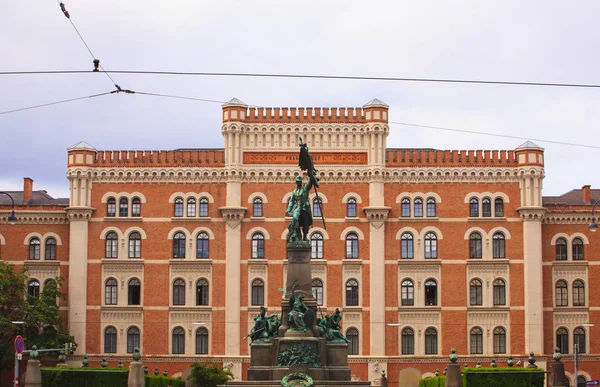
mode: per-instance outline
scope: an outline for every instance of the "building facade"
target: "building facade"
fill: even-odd
[[[511,151],[452,151],[387,148],[388,106],[376,99],[359,108],[250,108],[235,98],[222,108],[223,149],[182,149],[171,151],[102,151],[82,142],[68,149],[67,177],[70,189],[69,200],[53,199],[34,189],[28,178],[23,192],[8,192],[17,197],[18,225],[8,225],[9,201],[0,200],[0,250],[3,259],[19,265],[27,264],[39,290],[45,280],[61,275],[68,298],[60,304],[70,331],[78,343],[77,355],[126,359],[138,345],[148,366],[176,373],[203,359],[222,363],[244,380],[249,363],[248,334],[261,305],[271,313],[280,311],[286,275],[286,205],[299,170],[297,160],[300,137],[308,143],[321,180],[318,198],[312,193],[314,223],[311,229],[313,292],[323,314],[341,309],[343,331],[350,339],[350,364],[354,377],[377,384],[383,369],[394,386],[403,372],[418,372],[426,376],[444,368],[453,346],[466,364],[496,360],[501,366],[509,355],[524,364],[529,352],[535,353],[542,368],[556,345],[562,347],[568,370],[572,369],[573,343],[579,344],[580,375],[588,379],[600,373],[597,325],[600,321],[600,295],[588,281],[600,272],[597,236],[588,230],[593,199],[600,199],[600,193],[587,186],[559,197],[543,197],[544,150],[530,141]]]

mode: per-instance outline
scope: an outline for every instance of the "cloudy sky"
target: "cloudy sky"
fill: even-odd
[[[115,1],[65,0],[66,10],[105,70],[131,70],[286,73],[497,80],[600,84],[597,17],[600,13],[599,1],[387,1],[171,1],[137,0]],[[390,105],[390,120],[411,123],[600,146],[600,89],[533,87],[368,81],[213,77],[181,77],[114,74],[113,78],[124,89],[225,101],[233,97],[259,106],[360,106],[376,96]],[[0,115],[0,190],[21,189],[24,175],[35,179],[35,189],[45,189],[55,196],[68,196],[68,185],[65,178],[67,147],[83,139],[99,149],[172,149],[182,147],[222,147],[220,104],[137,95],[117,94],[25,111]],[[18,0],[4,6],[0,15],[0,71],[49,70],[92,70],[92,58],[54,0]],[[77,75],[0,75],[0,112],[114,90],[111,81],[101,73]],[[545,195],[556,195],[587,184],[600,189],[600,150],[539,142],[546,149]],[[463,134],[391,124],[388,147],[428,147],[444,149],[515,149],[523,140]]]

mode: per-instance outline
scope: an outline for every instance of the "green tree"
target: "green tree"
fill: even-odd
[[[223,385],[234,377],[233,373],[228,369],[226,369],[221,366],[211,363],[192,363],[192,371],[189,378],[195,387],[215,387],[218,385]]]
[[[39,298],[31,296],[26,292],[26,285],[30,279],[27,273],[27,267],[17,270],[15,266],[4,261],[0,261],[0,366],[11,366],[14,355],[13,343],[16,336],[20,335],[25,339],[27,349],[36,344],[40,349],[47,348],[61,348],[66,343],[74,341],[63,326],[61,317],[59,313],[58,298],[64,298],[64,294],[60,290],[60,284],[64,281],[59,277],[55,278],[45,284]],[[25,324],[15,325],[11,321],[23,321]]]

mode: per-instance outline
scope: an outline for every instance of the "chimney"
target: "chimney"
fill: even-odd
[[[582,191],[583,201],[587,204],[591,204],[591,185],[585,185],[582,187]]]
[[[28,177],[24,177],[23,199],[23,202],[27,202],[31,199],[32,195],[33,187],[33,181],[32,179]]]

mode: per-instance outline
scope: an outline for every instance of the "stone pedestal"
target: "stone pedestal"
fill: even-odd
[[[39,360],[27,360],[27,369],[25,377],[25,387],[42,387],[42,380]]]
[[[448,364],[446,376],[445,387],[462,387],[461,370],[460,365],[455,363]]]
[[[565,371],[563,363],[555,360],[551,363],[550,378],[550,384],[548,384],[552,387],[564,387],[566,382]]]
[[[144,373],[143,369],[144,369],[143,363],[138,361],[132,361],[129,366],[128,383],[128,387],[144,387],[145,383],[144,378]]]

